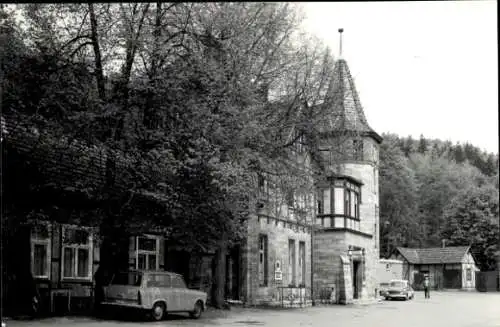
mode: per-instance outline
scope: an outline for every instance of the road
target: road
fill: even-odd
[[[231,326],[235,327],[254,326],[274,326],[278,327],[313,326],[333,326],[352,327],[359,326],[382,327],[399,327],[403,326],[418,327],[442,327],[446,326],[461,327],[500,327],[500,293],[452,292],[431,293],[431,298],[426,300],[420,291],[412,301],[384,301],[374,304],[367,305],[329,306],[319,306],[302,309],[269,309],[235,308],[229,311],[221,311],[209,310],[200,320],[192,320],[183,315],[170,316],[163,322],[149,322],[133,318],[117,318],[101,320],[95,318],[75,317],[67,317],[51,318],[34,321],[21,321],[11,320],[7,321],[7,327],[16,326],[42,326],[115,327],[166,326]]]

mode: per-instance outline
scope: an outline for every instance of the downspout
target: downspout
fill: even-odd
[[[311,297],[312,305],[315,306],[314,295],[314,258],[313,254],[314,250],[314,244],[313,246],[314,236],[313,238],[314,232],[314,228],[312,223],[311,226],[311,230],[310,228],[311,234],[311,278]]]

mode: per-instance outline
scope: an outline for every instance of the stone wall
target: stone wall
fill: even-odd
[[[365,273],[364,290],[362,291],[362,295],[368,298],[374,298],[376,295],[376,291],[378,288],[377,268],[379,263],[379,253],[378,248],[373,247],[373,238],[361,235],[357,235],[352,233],[347,232],[346,239],[347,245],[356,246],[365,249]]]
[[[258,304],[268,302],[277,301],[279,297],[279,286],[287,286],[291,283],[288,272],[291,268],[288,261],[289,239],[295,240],[296,287],[302,282],[298,280],[299,242],[305,242],[305,288],[311,288],[311,236],[309,227],[304,226],[292,221],[280,220],[269,217],[261,217],[254,215],[248,220],[248,236],[242,249],[242,294],[243,300],[248,304]],[[259,286],[259,235],[265,234],[268,240],[267,263],[268,267],[267,272],[267,286]],[[275,269],[275,263],[278,259],[281,263],[281,267],[283,280],[281,282],[274,279]]]
[[[314,290],[317,295],[323,289],[335,286],[335,287],[339,287],[340,276],[342,268],[340,254],[347,254],[347,247],[345,243],[345,232],[324,231],[320,231],[314,233],[313,242],[313,261],[314,269],[313,274]]]
[[[348,270],[342,265],[341,256],[343,256],[349,260],[348,253],[349,246],[361,248],[365,249],[365,278],[364,285],[361,292],[361,296],[367,298],[371,298],[375,297],[378,286],[377,275],[377,271],[379,256],[378,250],[373,245],[373,239],[365,235],[360,235],[345,231],[336,231],[332,230],[326,231],[320,230],[315,233],[313,239],[314,261],[313,273],[314,291],[317,295],[324,289],[335,287],[340,294],[340,299],[344,299],[349,303],[352,298],[352,266]]]

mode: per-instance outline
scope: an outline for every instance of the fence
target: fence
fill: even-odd
[[[311,299],[314,303],[318,304],[333,304],[338,303],[338,299],[339,297],[338,293],[338,289],[335,284],[334,284],[330,286],[319,286],[319,284],[315,284],[317,285],[314,288],[313,296]]]
[[[309,299],[311,299],[311,292],[310,288],[302,287],[298,287],[280,286],[278,287],[279,293],[279,300],[282,307],[287,307],[300,306],[298,307],[306,306]]]
[[[481,292],[485,292],[500,291],[500,272],[498,271],[487,271],[483,272],[476,272],[476,289]]]

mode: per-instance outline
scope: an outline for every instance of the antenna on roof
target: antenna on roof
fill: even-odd
[[[342,58],[342,34],[344,30],[343,28],[339,28],[338,31],[340,35],[339,46],[339,58]]]

